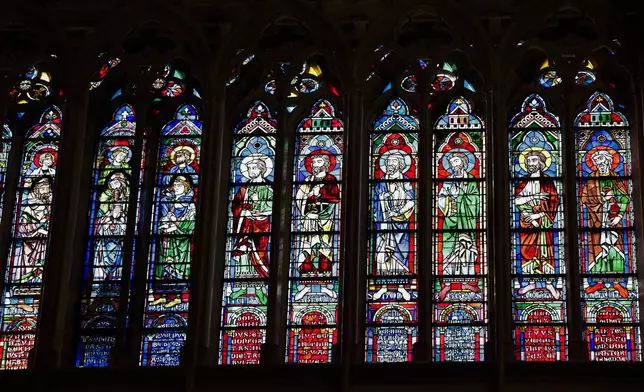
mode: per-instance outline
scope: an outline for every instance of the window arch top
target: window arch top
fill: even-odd
[[[101,136],[106,137],[134,137],[136,125],[135,122],[135,113],[133,108],[128,104],[124,104],[115,111],[112,121],[101,131]]]
[[[400,130],[417,131],[419,128],[419,122],[417,118],[409,114],[409,109],[406,103],[401,98],[393,98],[388,104],[383,113],[383,115],[376,120],[373,127],[375,131],[385,131]]]
[[[546,105],[542,97],[535,93],[527,96],[522,105],[521,111],[512,118],[510,122],[510,128],[560,128],[560,123],[559,119],[555,114],[551,113],[547,110]]]
[[[176,112],[175,119],[171,121],[163,128],[162,133],[163,136],[198,136],[202,134],[202,125],[198,118],[198,114],[196,108],[191,105],[182,105]]]
[[[55,105],[44,111],[38,124],[34,125],[26,134],[26,138],[31,139],[54,138],[60,137],[60,125],[62,121],[62,111]]]
[[[471,106],[468,100],[461,96],[455,98],[449,103],[446,114],[442,115],[435,124],[436,129],[481,129],[485,127],[483,120],[479,117],[471,113]]]
[[[578,127],[624,127],[629,125],[628,121],[624,115],[614,109],[614,104],[612,100],[607,94],[600,92],[595,92],[588,100],[586,110],[582,111],[576,118],[574,124]]]
[[[298,125],[298,131],[303,133],[314,132],[342,132],[344,128],[343,122],[339,118],[335,117],[335,109],[329,101],[325,99],[319,99],[313,106],[309,117],[307,117]]]
[[[270,133],[276,133],[277,123],[276,121],[271,115],[267,105],[260,101],[257,101],[249,110],[246,118],[242,119],[233,132],[236,134]]]

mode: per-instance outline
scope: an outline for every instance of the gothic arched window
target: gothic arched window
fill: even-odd
[[[340,246],[341,187],[343,163],[343,123],[331,102],[323,98],[315,102],[309,115],[296,128],[291,221],[291,247],[289,273],[289,293],[286,360],[291,363],[327,363],[332,361],[332,346],[337,343],[337,322],[339,306]],[[310,78],[302,78],[301,92],[316,91],[318,82]]]
[[[229,191],[226,256],[224,275],[224,288],[221,319],[222,331],[220,335],[220,354],[219,363],[224,364],[259,364],[261,347],[265,340],[265,331],[267,323],[267,309],[271,253],[274,189],[277,123],[272,117],[269,107],[260,100],[253,104],[246,116],[234,130]]]
[[[414,360],[430,360],[438,362],[465,361],[483,361],[487,333],[488,315],[487,186],[486,136],[484,120],[475,115],[468,98],[477,92],[470,80],[480,80],[464,55],[452,52],[444,62],[433,59],[415,59],[410,62],[395,51],[379,47],[373,52],[379,64],[366,82],[379,81],[384,85],[383,94],[394,94],[383,114],[375,121],[371,133],[369,251],[367,273],[366,362],[410,362]],[[404,64],[408,65],[401,73],[394,71]]]
[[[446,113],[439,118],[435,125],[433,174],[434,190],[433,255],[434,295],[433,338],[435,361],[483,361],[484,345],[487,339],[487,272],[488,268],[487,251],[487,189],[486,182],[487,174],[485,124],[479,117],[473,114],[470,103],[463,97],[458,96],[449,102]]]
[[[76,365],[80,367],[105,367],[112,361],[123,360],[124,347],[141,345],[139,363],[144,366],[177,366],[180,361],[180,353],[186,339],[191,282],[190,270],[194,251],[194,236],[200,169],[202,128],[197,107],[200,100],[195,81],[187,76],[182,61],[173,61],[154,77],[150,92],[137,92],[136,87],[115,79],[106,79],[107,74],[122,62],[118,57],[102,66],[90,88],[108,95],[111,119],[102,124],[96,142],[92,178],[88,237],[83,275]],[[144,73],[135,75],[135,83],[149,81],[149,67],[144,67]]]
[[[43,104],[51,103],[58,94],[52,94],[51,74],[40,67],[31,67],[18,85],[11,93],[14,105],[8,117],[9,122],[3,129],[13,129],[15,137],[21,132],[22,149],[18,150],[21,155],[17,191],[10,207],[3,212],[13,211],[10,242],[3,285],[3,300],[1,305],[0,352],[0,369],[21,369],[26,368],[36,337],[43,284],[43,274],[48,256],[51,220],[55,188],[62,120],[62,111],[55,105],[43,108]],[[9,198],[4,195],[6,203]]]
[[[407,103],[399,98],[393,98],[387,105],[382,115],[373,124],[370,139],[370,192],[371,198],[369,230],[369,254],[367,274],[367,316],[365,361],[370,362],[404,362],[413,360],[412,350],[418,334],[417,230],[418,226],[418,141],[419,119],[411,115]]]
[[[144,325],[141,355],[141,364],[145,366],[179,366],[181,351],[187,338],[188,316],[191,287],[191,266],[194,255],[194,237],[199,189],[202,127],[196,107],[190,104],[182,104],[176,111],[174,118],[162,127],[158,140],[158,149],[151,222],[152,226],[147,269],[147,285],[145,294]],[[178,89],[171,79],[167,84],[166,94],[176,94]]]
[[[632,174],[631,139],[629,123],[625,115],[615,109],[612,99],[606,93],[596,92],[588,99],[587,108],[575,118],[575,137],[576,165],[579,266],[581,289],[583,332],[588,345],[590,360],[603,361],[641,361],[641,347],[639,321],[639,299],[635,249],[635,227],[632,197]]]
[[[567,344],[568,340],[565,295],[567,280],[567,267],[564,255],[563,173],[562,169],[561,134],[559,118],[548,111],[542,97],[537,94],[530,94],[524,100],[520,110],[510,121],[509,140],[511,251],[511,270],[513,293],[514,344],[517,359],[524,361],[546,361],[565,360],[567,356]],[[547,71],[548,76],[556,71]]]
[[[118,105],[112,118],[100,132],[96,146],[92,177],[92,186],[89,229],[82,288],[81,316],[77,366],[82,367],[96,367],[107,366],[110,352],[115,343],[119,317],[127,316],[123,307],[128,308],[123,298],[127,298],[130,286],[123,287],[123,273],[131,274],[123,268],[132,265],[131,259],[135,248],[131,232],[128,237],[128,227],[131,227],[139,214],[138,194],[140,189],[132,183],[133,175],[138,165],[133,164],[136,149],[136,125],[135,112],[131,105],[126,103]]]

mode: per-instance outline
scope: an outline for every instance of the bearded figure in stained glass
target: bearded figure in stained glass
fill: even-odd
[[[389,275],[409,272],[409,261],[410,243],[408,230],[415,207],[415,192],[409,182],[398,182],[394,180],[405,180],[409,178],[405,173],[409,168],[411,157],[403,150],[390,150],[381,157],[385,174],[381,179],[394,181],[376,183],[375,190],[374,212],[378,231],[398,231],[396,232],[382,232],[378,234],[376,249],[376,257],[378,274]]]
[[[94,235],[98,237],[94,249],[94,264],[95,268],[94,279],[99,280],[117,280],[121,278],[121,269],[123,258],[123,251],[120,238],[125,235],[127,224],[127,206],[129,198],[129,187],[127,177],[121,172],[117,172],[108,177],[106,188],[100,195]]]
[[[15,265],[20,273],[19,282],[41,282],[42,268],[45,262],[49,225],[51,214],[52,190],[51,186],[52,180],[48,177],[42,177],[33,181],[32,187],[28,193],[21,209],[18,230],[22,241],[22,249],[19,259]]]
[[[235,278],[247,278],[264,279],[268,278],[269,262],[268,252],[270,227],[270,217],[272,213],[272,206],[273,192],[272,187],[266,184],[266,177],[272,170],[273,165],[272,161],[268,156],[260,154],[252,154],[243,158],[239,168],[242,176],[248,183],[237,188],[231,207],[233,218],[233,233],[237,234],[232,251],[232,261],[235,267]],[[235,291],[229,296],[234,300],[254,289],[254,284],[246,288],[242,282],[237,282]],[[266,295],[260,290],[256,290],[255,293],[264,305],[266,302]],[[257,236],[252,234],[268,234],[265,236]]]
[[[335,228],[337,204],[341,201],[336,177],[331,172],[335,163],[335,158],[321,150],[317,150],[308,155],[305,160],[305,166],[311,173],[297,189],[295,202],[300,224],[298,231],[306,233],[299,236],[300,241],[296,248],[301,252],[298,256],[298,270],[302,276],[317,276],[331,274],[333,267],[333,232]]]
[[[475,275],[478,254],[476,230],[480,212],[480,194],[477,182],[466,180],[474,177],[469,172],[473,167],[476,159],[472,153],[466,150],[452,149],[443,156],[443,163],[450,174],[447,177],[448,181],[444,182],[438,194],[437,201],[438,207],[443,215],[442,249],[443,275]],[[456,283],[460,288],[474,292],[479,292],[478,279],[474,279],[461,283],[445,281],[438,297],[442,301],[453,288]]]
[[[548,177],[546,171],[552,163],[551,154],[545,149],[534,147],[524,149],[519,158],[519,163],[529,175],[517,182],[514,188],[514,202],[519,215],[519,227],[526,230],[519,233],[521,260],[521,270],[524,275],[532,275],[554,274],[558,273],[555,264],[555,245],[554,232],[548,230],[554,228],[560,200],[554,181]],[[522,295],[537,288],[538,281],[528,279],[528,284],[519,289],[518,293]],[[552,295],[554,299],[559,299],[560,295],[553,285],[554,280],[545,279],[545,287]]]
[[[180,144],[173,148],[170,153],[170,158],[169,167],[166,171],[166,174],[164,178],[164,185],[170,185],[174,176],[181,174],[184,178],[189,178],[192,184],[198,184],[198,177],[196,169],[196,152],[195,147],[185,144]]]
[[[630,199],[626,186],[622,180],[613,178],[620,175],[613,170],[619,163],[619,156],[616,150],[609,147],[602,148],[597,147],[588,152],[586,160],[592,171],[582,189],[582,202],[586,210],[588,218],[587,227],[606,230],[589,233],[590,241],[588,245],[588,271],[595,273],[624,273],[626,262],[623,240],[619,228],[623,227],[623,219],[627,211]]]
[[[195,203],[195,194],[189,179],[182,175],[176,175],[160,201],[160,216],[158,230],[162,237],[160,241],[159,254],[154,270],[154,278],[160,280],[186,280],[190,278],[191,244],[191,237],[194,231],[196,210]],[[166,296],[162,295],[154,300],[151,305],[166,303],[165,307],[170,308],[180,304],[182,300],[178,294],[171,294]]]

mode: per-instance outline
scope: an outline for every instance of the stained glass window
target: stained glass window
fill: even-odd
[[[130,212],[132,205],[131,199],[139,193],[141,176],[139,178],[139,188],[132,185],[133,171],[139,165],[133,165],[136,126],[134,109],[125,103],[117,108],[112,119],[100,132],[96,147],[92,178],[91,205],[89,216],[89,230],[83,274],[80,327],[81,331],[78,344],[77,367],[98,367],[107,366],[108,357],[115,343],[119,314],[126,316],[127,305],[123,299],[125,293],[129,292],[129,287],[122,287],[123,267],[132,264],[134,243],[131,239],[132,233],[128,236],[128,224],[136,219],[139,206]]]
[[[7,124],[4,124],[2,130],[2,134],[0,138],[0,218],[2,215],[2,210],[4,203],[5,188],[6,184],[7,168],[9,161],[9,155],[11,150],[12,136],[12,132],[10,128]]]
[[[449,104],[446,113],[436,121],[434,140],[434,221],[433,248],[434,301],[433,318],[434,361],[483,361],[484,345],[487,338],[487,274],[486,197],[485,126],[482,120],[472,113],[470,104],[464,97],[456,97]]]
[[[615,110],[612,99],[604,93],[596,92],[589,99],[585,110],[580,113],[575,120],[576,133],[577,211],[579,230],[579,263],[581,279],[582,313],[585,339],[588,345],[590,359],[597,361],[641,361],[641,345],[640,341],[638,287],[635,246],[635,225],[633,211],[632,193],[633,187],[631,170],[632,166],[629,122],[623,114]]]
[[[325,99],[320,99],[314,104],[309,116],[298,125],[295,146],[291,234],[291,247],[289,269],[288,321],[286,359],[292,363],[326,363],[332,361],[332,346],[337,343],[337,323],[339,298],[341,186],[343,162],[343,137],[344,125],[333,105]]]
[[[365,362],[407,362],[413,359],[412,348],[417,339],[418,325],[417,231],[418,147],[419,120],[410,114],[407,104],[401,98],[393,98],[387,105],[382,115],[374,123],[370,138],[370,209],[366,307]]]
[[[31,102],[41,101],[51,95],[51,73],[40,68],[34,67],[30,67],[27,72],[23,75],[21,80],[16,87],[14,87],[10,93],[12,100],[19,105],[26,105]]]
[[[514,347],[516,359],[524,361],[558,361],[567,359],[566,268],[564,253],[564,234],[562,164],[560,123],[558,117],[547,110],[544,100],[538,94],[531,94],[526,97],[519,112],[511,119],[509,128],[510,209],[512,298]]]
[[[103,64],[99,70],[96,76],[94,81],[90,82],[89,87],[90,90],[93,90],[101,86],[105,78],[108,74],[110,70],[118,66],[121,62],[120,58],[116,57],[116,58],[110,60]],[[102,55],[98,56],[102,58]]]
[[[177,97],[183,94],[186,88],[186,74],[181,69],[181,68],[173,64],[167,64],[164,68],[163,72],[161,72],[153,82],[152,87],[160,96],[171,98]],[[160,98],[156,98],[155,100],[160,100]]]
[[[582,69],[579,70],[575,76],[575,84],[582,87],[587,86],[591,84],[596,81],[596,76],[595,69],[596,67],[594,63],[591,59],[585,59],[582,64]]]
[[[62,121],[62,113],[58,107],[52,106],[44,110],[39,122],[27,131],[22,152],[22,162],[20,170],[19,188],[17,191],[11,241],[4,283],[0,336],[0,369],[26,369],[30,352],[34,345],[36,336],[43,279],[43,273],[48,251],[50,223],[58,160],[59,143]],[[40,94],[33,90],[28,90],[33,94]]]
[[[538,80],[540,85],[545,88],[555,87],[562,83],[562,79],[559,75],[556,70],[548,59],[546,59],[540,68],[540,75]]]
[[[199,192],[199,182],[202,124],[198,119],[198,113],[195,107],[187,104],[179,107],[173,120],[169,122],[161,129],[158,153],[152,215],[152,232],[147,271],[146,294],[144,313],[144,328],[140,361],[142,366],[179,366],[181,352],[186,339],[190,293],[190,273],[193,256],[197,196]],[[170,83],[167,81],[163,91],[170,91]]]
[[[226,260],[225,264],[219,359],[219,364],[259,364],[261,346],[265,341],[267,318],[268,282],[270,265],[271,235],[272,231],[276,141],[275,135],[277,124],[273,118],[267,105],[259,101],[252,106],[247,115],[235,128],[233,139],[229,193]]]

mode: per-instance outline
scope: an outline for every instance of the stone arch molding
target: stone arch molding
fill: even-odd
[[[168,30],[168,38],[175,40],[176,47],[172,50],[162,54],[151,53],[155,55],[153,67],[158,71],[162,69],[164,65],[176,58],[182,58],[191,66],[191,74],[201,81],[206,82],[211,71],[213,54],[206,36],[199,29],[200,23],[192,19],[182,10],[158,2],[144,0],[131,4],[125,5],[112,12],[96,26],[87,39],[83,51],[91,61],[94,72],[105,60],[96,58],[97,51],[108,50],[113,53],[120,52],[123,44],[131,32],[147,23],[156,23]],[[139,54],[122,56],[125,63],[129,61],[138,63],[144,59],[150,61],[148,51]],[[107,30],[110,34],[104,34]]]
[[[257,51],[257,45],[262,34],[273,21],[281,17],[293,18],[309,29],[314,40],[310,48],[304,53],[293,53],[294,57],[303,60],[315,53],[319,53],[327,59],[331,71],[338,76],[344,85],[350,78],[350,69],[346,65],[350,63],[350,48],[338,25],[330,18],[326,16],[323,9],[314,8],[310,5],[296,0],[269,0],[264,3],[254,5],[253,12],[237,23],[235,27],[222,39],[225,44],[220,47],[216,55],[214,67],[219,71],[214,86],[224,85],[230,76],[227,62],[234,57],[239,49],[245,49],[251,52]],[[319,39],[329,35],[329,39]]]

